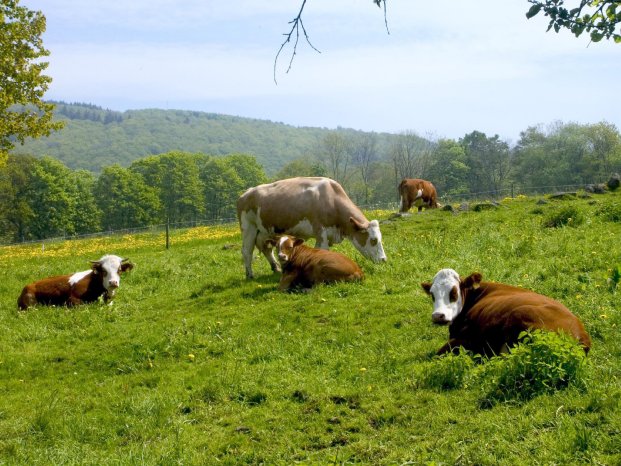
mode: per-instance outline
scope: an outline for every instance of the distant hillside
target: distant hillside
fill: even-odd
[[[299,127],[263,120],[194,111],[147,109],[118,112],[87,104],[69,104],[56,101],[56,119],[65,121],[64,129],[48,137],[27,141],[24,146],[17,146],[13,153],[31,154],[37,156],[48,155],[60,160],[70,168],[99,172],[102,167],[117,163],[125,167],[135,160],[150,155],[159,154],[175,150],[216,155],[243,153],[254,155],[263,166],[268,174],[273,174],[286,163],[296,158],[312,156],[316,153],[318,144],[330,130],[323,128]],[[380,150],[387,145],[394,135],[382,133],[378,140]],[[355,134],[359,131],[338,128],[341,132]]]

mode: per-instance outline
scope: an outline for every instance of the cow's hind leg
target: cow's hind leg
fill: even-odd
[[[252,279],[253,277],[252,265],[253,253],[258,232],[255,225],[254,229],[251,225],[243,225],[242,221],[242,256],[245,268],[246,276],[247,279]]]

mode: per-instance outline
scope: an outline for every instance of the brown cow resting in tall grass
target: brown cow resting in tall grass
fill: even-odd
[[[449,341],[439,349],[438,354],[449,352],[457,352],[460,346],[479,354],[490,356],[505,352],[518,341],[521,332],[531,329],[540,329],[566,333],[576,339],[588,354],[592,342],[581,321],[563,305],[553,299],[529,290],[499,283],[484,282],[480,273],[474,273],[462,280],[454,269],[442,269],[434,277],[431,283],[426,282],[421,284],[423,288],[433,299],[432,321],[437,324],[449,324]]]

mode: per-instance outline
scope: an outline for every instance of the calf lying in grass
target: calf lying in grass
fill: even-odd
[[[302,244],[305,240],[288,236],[282,236],[277,241],[278,255],[282,270],[282,275],[279,285],[281,292],[298,288],[308,290],[318,283],[330,283],[340,281],[357,281],[364,278],[363,271],[356,263],[341,253],[322,249],[312,248]]]
[[[49,277],[26,285],[18,299],[18,307],[23,310],[38,304],[49,305],[64,305],[71,306],[95,301],[103,296],[105,303],[112,299],[120,283],[120,273],[133,269],[133,264],[127,260],[115,255],[104,255],[99,261],[90,261],[92,265],[90,270],[59,276]]]
[[[442,269],[435,276],[432,283],[421,283],[422,287],[432,298],[434,305],[432,319],[435,324],[449,324],[449,340],[437,353],[458,352],[460,346],[475,353],[491,356],[507,351],[508,347],[514,345],[523,331],[530,329],[539,329],[566,333],[574,338],[583,346],[585,353],[589,351],[591,343],[590,338],[579,319],[560,303],[550,298],[528,290],[499,283],[483,282],[481,273],[474,273],[462,280],[453,269]]]

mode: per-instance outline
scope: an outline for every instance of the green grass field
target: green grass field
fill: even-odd
[[[380,218],[388,263],[377,265],[361,257],[348,241],[334,248],[354,258],[366,272],[365,282],[320,287],[309,293],[282,294],[276,290],[278,280],[262,257],[254,261],[256,280],[245,280],[237,225],[173,232],[169,251],[160,233],[0,248],[0,464],[351,464],[600,464],[621,465],[621,321],[619,271],[621,264],[621,193],[536,204],[537,198],[505,199],[498,209],[455,214],[438,210],[391,220],[391,212],[367,212],[369,218]],[[529,288],[560,300],[582,319],[594,342],[578,382],[529,397],[499,395],[495,402],[486,402],[486,363],[473,362],[468,356],[434,358],[435,351],[447,340],[448,329],[431,324],[431,302],[419,285],[447,266],[464,275],[477,270],[487,279]],[[123,277],[114,305],[93,304],[71,309],[45,306],[18,313],[15,302],[24,284],[42,277],[88,269],[87,261],[109,252],[129,258],[137,267]]]

